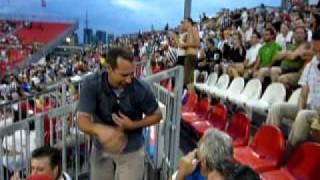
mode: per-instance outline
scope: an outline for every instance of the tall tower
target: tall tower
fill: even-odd
[[[85,24],[85,28],[88,29],[88,10],[86,8],[86,15]]]
[[[191,17],[191,10],[192,4],[192,0],[185,0],[184,7],[184,18],[187,18]]]
[[[84,44],[92,44],[93,42],[93,33],[92,29],[89,28],[88,15],[88,10],[86,10],[86,16],[85,23],[84,34],[83,34],[84,36],[83,41],[84,39]]]

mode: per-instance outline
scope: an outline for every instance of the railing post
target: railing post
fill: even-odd
[[[65,171],[66,171],[66,127],[67,129],[66,124],[67,126],[66,120],[67,120],[66,116],[62,116],[62,146],[63,144],[62,153],[62,170]],[[63,106],[67,103],[67,99],[66,84],[63,84],[62,87],[62,106]]]
[[[176,95],[174,101],[174,111],[176,114],[173,118],[173,124],[175,125],[175,129],[173,129],[174,135],[174,145],[172,151],[174,155],[173,161],[173,169],[170,169],[173,171],[169,172],[172,174],[174,170],[176,170],[178,167],[179,158],[177,154],[178,148],[179,150],[180,134],[180,127],[181,115],[182,101],[181,96],[182,98],[183,89],[184,69],[182,66],[178,66],[178,69],[177,74],[175,77]]]
[[[3,137],[0,137],[0,145],[1,143],[0,152],[0,161],[2,164],[3,160],[3,156],[4,158],[3,153],[3,145],[2,147],[3,141]],[[0,171],[0,177],[4,177],[4,170],[1,166]]]
[[[28,127],[29,129],[26,130],[26,135],[25,133],[26,137],[26,158],[25,160],[27,164],[26,168],[27,174],[31,174],[31,161],[29,161],[29,159],[31,156],[30,147],[31,149],[30,143],[30,126]]]
[[[42,117],[35,117],[34,123],[35,123],[36,138],[36,146],[39,147],[43,146],[44,144],[44,118]]]

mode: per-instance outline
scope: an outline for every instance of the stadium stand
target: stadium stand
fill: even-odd
[[[4,59],[0,61],[1,73],[2,78],[7,71],[15,68],[16,66],[26,64],[28,59],[33,59],[35,54],[41,52],[45,51],[52,46],[55,41],[60,41],[64,39],[68,33],[72,32],[77,26],[75,23],[64,23],[42,22],[29,22],[29,25],[27,26],[22,22],[10,21],[4,23],[14,24],[16,28],[7,33],[3,35],[3,40],[4,44],[2,44],[3,48]]]
[[[233,10],[223,9],[214,17],[203,16],[199,21],[194,23],[194,29],[198,29],[201,40],[198,48],[199,54],[193,74],[193,84],[184,89],[186,102],[182,107],[181,120],[181,133],[185,133],[186,138],[179,141],[190,141],[192,147],[197,146],[191,140],[200,138],[208,128],[216,128],[226,132],[233,138],[234,154],[234,159],[241,164],[247,165],[259,173],[263,179],[306,179],[314,180],[319,178],[319,139],[314,138],[314,133],[308,128],[308,136],[300,145],[293,147],[286,146],[286,138],[278,127],[267,125],[263,125],[266,119],[265,115],[277,104],[287,102],[293,106],[298,107],[303,92],[298,83],[288,84],[280,78],[273,79],[270,74],[272,68],[276,67],[282,70],[279,76],[290,73],[300,76],[303,72],[313,64],[319,69],[318,51],[312,44],[318,40],[312,40],[313,34],[319,31],[320,14],[319,7],[313,6],[293,7],[287,11],[262,6],[250,9],[242,8]],[[76,25],[71,23],[30,22],[27,27],[22,21],[0,21],[0,66],[2,77],[0,85],[0,111],[1,115],[0,128],[15,125],[27,117],[45,112],[60,107],[61,103],[50,97],[54,103],[45,101],[45,97],[36,95],[56,86],[55,81],[62,82],[77,82],[87,75],[101,71],[107,63],[107,58],[103,58],[107,49],[120,46],[129,48],[135,53],[135,62],[139,64],[136,70],[137,77],[142,77],[160,73],[179,65],[174,65],[183,54],[176,54],[188,33],[184,28],[184,23],[178,24],[180,30],[172,29],[127,35],[118,38],[109,44],[101,45],[97,44],[76,54],[70,54],[66,56],[51,54],[41,63],[31,63],[23,69],[17,69],[18,74],[5,74],[8,69],[14,69],[16,65],[31,59],[38,53],[51,49],[68,34],[75,29]],[[278,64],[274,60],[281,53],[289,53],[289,51],[298,57],[299,65],[298,69],[285,69],[282,63]],[[47,145],[60,134],[50,131],[50,124],[56,126],[54,119],[47,116],[44,119],[43,129],[45,133],[44,140]],[[304,48],[290,49],[289,46],[296,46],[295,31],[297,27],[304,29],[306,34]],[[166,79],[158,83],[173,94],[177,92],[175,81],[171,79]],[[315,107],[305,106],[304,108],[319,111],[320,103]],[[32,99],[22,101],[18,100],[32,95]],[[286,61],[288,58],[281,58],[276,61]],[[313,89],[312,92],[319,92],[319,89]],[[9,110],[3,107],[9,104]],[[152,142],[155,147],[156,137]],[[4,162],[2,166],[9,167]],[[254,123],[261,120],[261,124]],[[184,151],[187,147],[180,147]],[[242,107],[240,113],[238,107]],[[287,163],[285,157],[289,157]]]

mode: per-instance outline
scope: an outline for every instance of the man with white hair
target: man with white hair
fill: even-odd
[[[204,179],[204,177],[208,177],[208,179],[237,179],[255,180],[260,178],[251,168],[245,166],[241,166],[237,164],[233,161],[233,150],[232,141],[230,137],[225,133],[217,129],[210,128],[212,129],[207,130],[203,137],[201,139],[198,145],[198,148],[180,159],[180,166],[175,180],[182,180],[186,179],[189,180]],[[201,175],[196,171],[200,168]]]

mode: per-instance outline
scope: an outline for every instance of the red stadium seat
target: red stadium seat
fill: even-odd
[[[252,143],[248,146],[244,147],[238,147],[234,149],[234,159],[238,162],[242,164],[250,166],[254,170],[259,173],[273,170],[277,169],[282,161],[284,155],[285,149],[285,140],[279,128],[274,126],[262,126],[257,131]]]
[[[187,96],[188,97],[187,102],[183,107],[182,110],[182,112],[189,112],[193,110],[198,100],[198,97],[196,93],[188,93]]]
[[[318,143],[314,143],[308,142],[310,143],[305,143],[299,146],[297,150],[295,150],[293,154],[290,158],[287,165],[279,170],[277,170],[266,172],[261,174],[262,179],[269,180],[274,180],[272,179],[281,180],[317,180],[320,178],[320,144]]]
[[[210,105],[210,101],[209,98],[204,98],[200,100],[199,100],[194,107],[195,108],[191,111],[189,112],[183,112],[182,115],[182,119],[185,123],[190,125],[193,122],[205,117],[208,113]]]
[[[16,34],[19,38],[21,38],[23,42],[25,45],[29,45],[35,42],[40,42],[46,44],[50,43],[51,42],[68,29],[72,27],[72,24],[66,23],[61,23],[41,22],[32,22],[32,27],[30,28],[23,28],[19,30]]]
[[[233,140],[233,145],[234,147],[247,146],[248,144],[249,139],[250,135],[250,130],[251,126],[250,121],[248,117],[245,113],[241,112],[234,114],[232,121],[229,125],[226,131],[232,138]]]
[[[23,64],[25,59],[30,55],[39,51],[43,48],[47,48],[47,45],[56,41],[65,33],[73,29],[73,24],[69,23],[51,22],[32,22],[32,27],[24,27],[22,24],[16,23],[16,27],[12,30],[12,34],[8,34],[4,35],[4,42],[2,43],[7,51],[7,59],[8,61],[4,64],[0,64],[0,77],[5,76],[7,70],[11,71],[19,65]],[[15,47],[16,43],[18,44],[18,47]],[[16,22],[11,21],[12,24]]]
[[[212,111],[213,112],[209,114],[207,120],[200,120],[196,121],[191,124],[192,128],[196,131],[196,133],[202,136],[207,129],[211,127],[213,127],[224,131],[226,126],[227,120],[227,107],[223,104],[217,104]]]
[[[160,82],[160,86],[161,85],[168,90],[172,92],[175,92],[176,91],[173,85],[171,80],[169,78],[168,80],[164,80]]]

